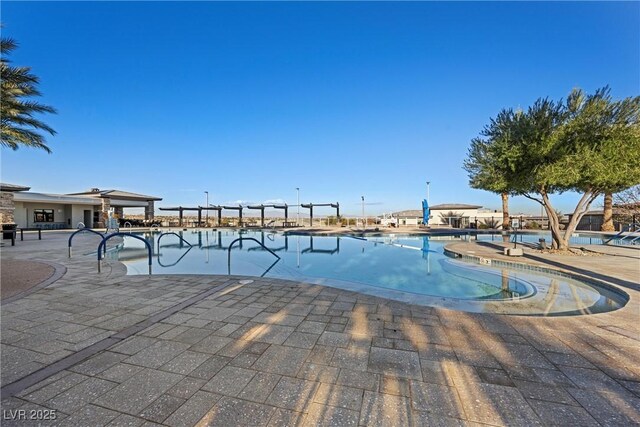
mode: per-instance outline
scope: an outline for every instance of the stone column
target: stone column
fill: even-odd
[[[153,220],[154,218],[154,202],[153,200],[149,200],[146,208],[145,209],[145,220]]]
[[[15,205],[14,200],[14,196],[13,192],[0,192],[0,223],[7,224],[11,224],[15,223],[14,215]]]
[[[123,208],[124,207],[114,207],[114,215],[119,219],[124,217]]]
[[[101,201],[101,219],[102,227],[106,227],[108,222],[110,205],[110,198],[102,198]]]

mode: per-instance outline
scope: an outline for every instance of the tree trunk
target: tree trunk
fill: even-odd
[[[615,231],[613,220],[613,195],[610,191],[604,194],[604,214],[603,223],[600,231]]]
[[[546,211],[549,222],[549,228],[551,231],[552,237],[551,248],[558,250],[562,245],[561,238],[562,232],[560,228],[560,220],[557,213],[550,204],[547,194],[543,194],[543,200],[545,201],[542,205]]]
[[[538,199],[530,197],[529,198],[536,201],[542,205],[548,216],[549,222],[549,226],[552,236],[552,249],[559,250],[569,250],[569,241],[573,233],[576,229],[581,219],[588,210],[591,204],[600,193],[596,191],[590,190],[585,192],[578,203],[564,232],[560,229],[560,217],[551,204],[548,194],[543,187],[538,191],[542,198]]]
[[[502,225],[502,229],[506,231],[510,228],[509,209],[508,203],[509,201],[509,197],[508,193],[501,193],[502,205],[503,218]]]
[[[569,241],[572,235],[575,231],[580,221],[598,195],[602,193],[590,190],[584,193],[576,207],[566,228],[563,235],[561,236],[558,249],[561,250],[565,250],[569,249]]]

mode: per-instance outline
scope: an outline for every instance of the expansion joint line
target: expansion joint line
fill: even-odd
[[[220,286],[204,291],[182,302],[169,307],[154,315],[115,334],[101,340],[83,349],[71,354],[24,377],[2,387],[0,393],[2,399],[14,396],[24,390],[58,373],[82,362],[94,355],[132,336],[182,310],[210,296],[216,298],[227,294],[240,288],[245,285],[235,280],[229,280]]]

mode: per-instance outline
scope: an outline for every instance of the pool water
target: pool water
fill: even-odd
[[[443,248],[452,238],[421,236],[358,237],[336,236],[287,235],[262,231],[243,231],[242,237],[256,239],[274,253],[268,251],[255,241],[243,240],[234,244],[229,258],[228,246],[240,236],[238,230],[190,230],[177,232],[184,240],[175,235],[163,235],[158,245],[159,232],[139,234],[153,245],[153,274],[226,274],[271,277],[316,283],[413,303],[451,308],[464,311],[535,315],[586,314],[614,310],[625,304],[625,298],[617,293],[574,280],[566,277],[483,266],[453,259],[444,254]],[[127,266],[128,274],[148,274],[148,257],[144,244],[136,239],[125,237],[123,246],[113,255]]]

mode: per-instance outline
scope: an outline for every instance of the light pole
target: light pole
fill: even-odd
[[[299,227],[300,224],[300,203],[299,192],[300,188],[298,187],[296,187],[297,195],[297,220],[296,222]]]
[[[209,193],[208,191],[204,191],[204,192],[206,195],[206,205],[205,205],[207,209],[206,210],[206,225],[208,228],[209,223],[208,220],[209,212],[208,207],[209,209]]]
[[[366,223],[364,207],[364,196],[361,196],[362,204],[362,211],[363,225],[363,229],[366,229]]]

